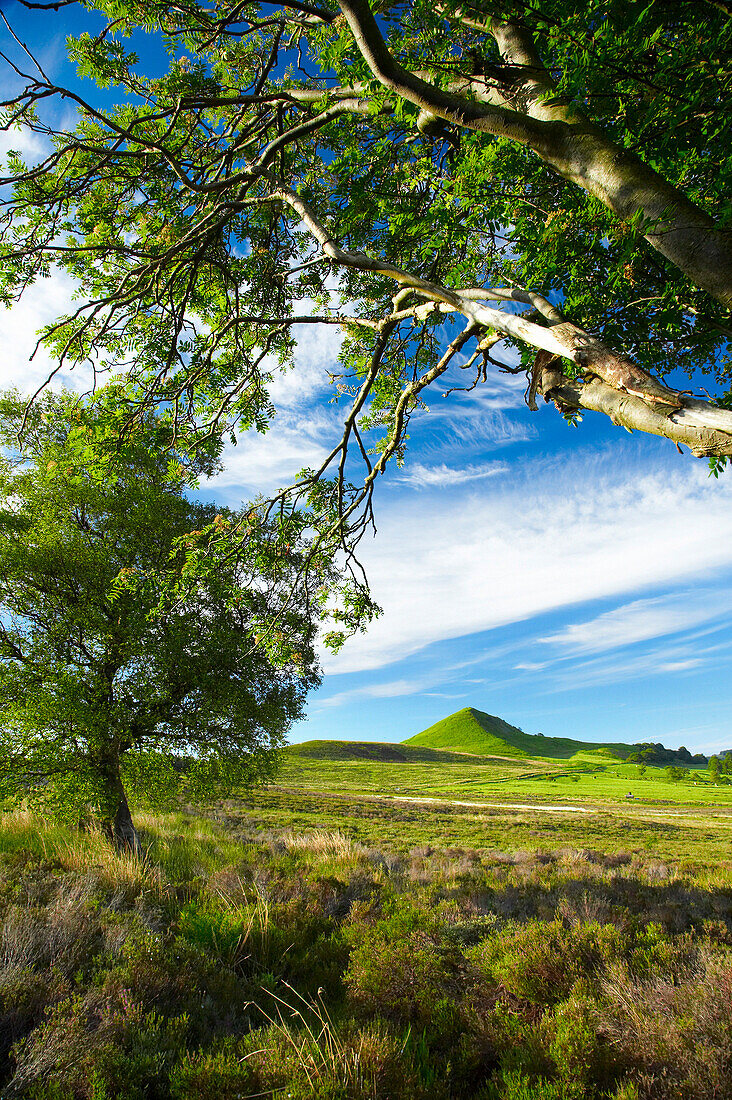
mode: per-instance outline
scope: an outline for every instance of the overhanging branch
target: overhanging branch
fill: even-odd
[[[563,413],[583,409],[604,413],[615,423],[631,431],[639,431],[667,438],[678,445],[685,445],[698,457],[732,456],[732,412],[714,407],[688,398],[688,408],[678,408],[668,415],[637,397],[614,389],[597,377],[584,381],[571,381],[557,367],[549,367],[543,371],[537,390],[547,401],[552,400]],[[715,427],[715,423],[727,425],[727,430]]]

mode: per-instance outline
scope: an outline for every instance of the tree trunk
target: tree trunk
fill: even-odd
[[[622,149],[594,129],[584,132],[568,129],[561,139],[534,150],[563,177],[586,190],[612,211],[622,223],[640,215],[641,220],[637,227],[648,243],[688,277],[697,286],[706,291],[728,309],[732,310],[732,244],[729,231],[716,225],[711,218],[631,151]]]
[[[117,850],[137,855],[142,854],[142,849],[137,831],[134,825],[120,774],[118,761],[105,762],[102,769],[103,779],[103,787],[100,811],[103,830]]]

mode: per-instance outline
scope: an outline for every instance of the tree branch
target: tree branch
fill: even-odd
[[[388,49],[368,4],[363,0],[339,0],[339,4],[348,22],[360,51],[373,73],[382,84],[404,99],[448,122],[512,139],[526,145],[543,144],[553,127],[509,109],[485,103],[476,102],[443,90],[406,70],[396,61]]]
[[[667,438],[678,445],[685,444],[697,457],[732,456],[732,413],[688,398],[688,408],[680,408],[667,415],[639,398],[614,389],[598,378],[583,382],[570,380],[557,368],[548,367],[542,373],[537,391],[548,400],[552,400],[561,412],[583,409],[605,413],[614,423],[632,431],[636,430]],[[717,428],[714,423],[727,424],[726,430]]]
[[[550,96],[554,86],[539,59],[529,32],[512,24],[492,20],[490,28],[503,54],[523,68],[525,75],[514,100],[524,111],[477,103],[441,89],[406,71],[392,56],[366,0],[338,0],[362,56],[382,84],[406,100],[456,125],[505,137],[528,146],[562,176],[589,192],[624,222],[640,216],[639,231],[649,243],[699,286],[732,311],[732,243],[729,233],[717,227],[712,219],[636,154],[612,141],[601,128],[560,98]]]

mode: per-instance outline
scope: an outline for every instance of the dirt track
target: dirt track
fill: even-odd
[[[464,801],[435,797],[411,796],[397,796],[379,795],[381,799],[398,802],[422,803],[482,808],[494,808],[520,810],[535,810],[547,812],[566,812],[584,814],[594,814],[602,811],[592,808],[577,807],[564,804],[537,804]]]

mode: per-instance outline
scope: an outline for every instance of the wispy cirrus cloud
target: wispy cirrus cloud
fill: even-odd
[[[543,690],[550,694],[560,691],[588,689],[659,676],[678,676],[698,670],[707,663],[711,654],[715,654],[715,663],[719,663],[719,656],[715,650],[709,651],[696,645],[679,643],[648,647],[623,654],[614,653],[584,661],[579,661],[554,667],[549,670]]]
[[[424,680],[401,679],[378,684],[366,685],[340,692],[328,697],[318,699],[312,708],[313,711],[335,708],[360,699],[386,699],[412,695],[421,690],[424,685]]]
[[[727,480],[712,481],[699,465],[635,464],[633,452],[615,449],[611,465],[604,455],[570,455],[561,463],[535,462],[507,478],[487,479],[480,494],[457,486],[452,502],[402,498],[381,509],[378,552],[366,548],[364,555],[375,597],[385,610],[366,635],[353,638],[340,654],[325,659],[327,672],[353,672],[386,666],[435,642],[486,630],[587,601],[640,595],[631,611],[602,619],[596,629],[604,646],[621,639],[624,628],[641,639],[703,621],[713,613],[714,595],[686,608],[683,599],[654,605],[648,592],[708,578],[717,570],[732,570],[732,487]],[[580,623],[566,636],[591,647],[593,628]]]
[[[686,589],[672,594],[633,601],[584,621],[569,624],[557,632],[538,639],[539,642],[569,656],[600,652],[627,646],[661,636],[687,631],[702,624],[732,613],[732,593],[721,592],[717,589]]]
[[[435,465],[420,463],[411,464],[407,471],[399,476],[396,480],[417,489],[434,488],[447,488],[507,473],[510,467],[504,462],[490,462],[479,465],[470,464],[462,467],[452,467],[443,462]]]

